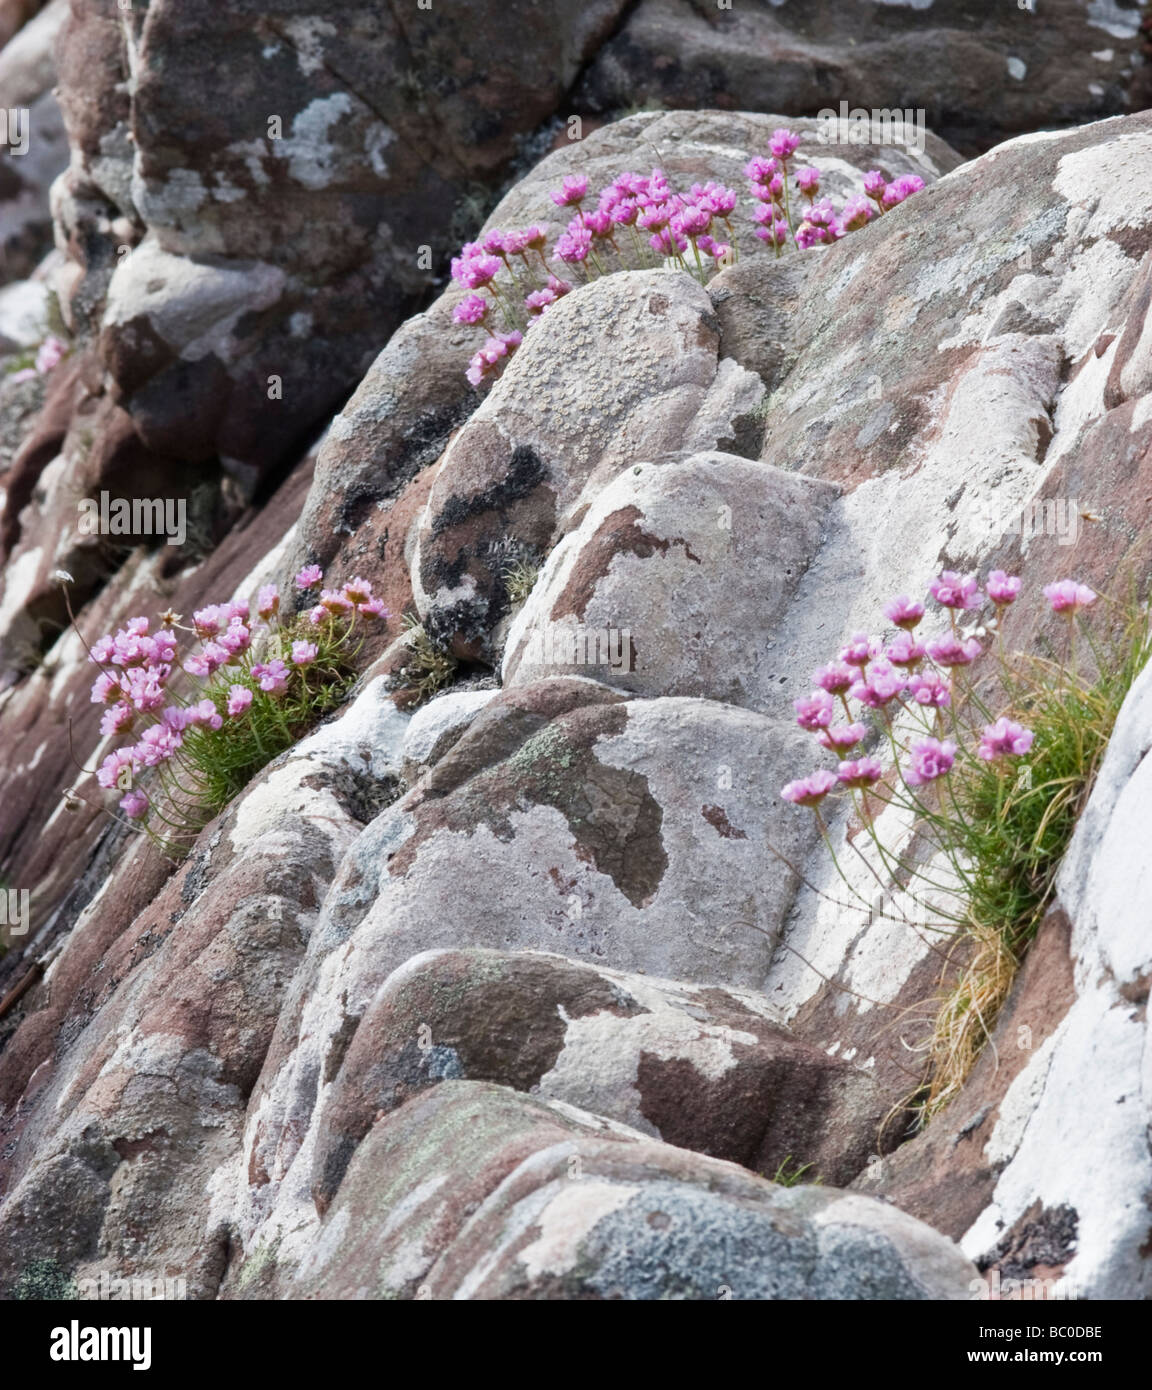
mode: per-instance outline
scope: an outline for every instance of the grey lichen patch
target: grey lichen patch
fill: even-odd
[[[418,830],[388,862],[392,875],[405,873],[418,856],[421,845],[439,832],[471,834],[482,824],[498,839],[510,843],[515,835],[512,816],[538,806],[550,806],[564,815],[575,841],[575,853],[611,879],[635,907],[645,906],[654,897],[669,862],[661,834],[663,810],[651,793],[646,776],[599,762],[593,749],[598,739],[623,732],[628,716],[620,706],[589,706],[564,715],[533,733],[498,764],[480,773],[447,796],[427,801],[416,810]]]

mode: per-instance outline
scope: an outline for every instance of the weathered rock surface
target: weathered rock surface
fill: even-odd
[[[292,1296],[320,1298],[571,1299],[959,1299],[969,1297],[975,1271],[948,1240],[888,1205],[831,1190],[778,1188],[732,1165],[654,1142],[570,1106],[544,1105],[491,1084],[449,1081],[378,1121],[356,1155],[307,1263],[290,1287]],[[259,1262],[247,1286],[258,1293]]]
[[[378,1119],[420,1091],[448,1080],[486,1080],[585,1109],[684,1148],[737,1162],[768,1177],[803,1160],[827,1185],[844,1186],[876,1149],[883,1112],[869,1074],[792,1039],[771,1017],[764,999],[751,993],[686,985],[596,968],[547,954],[448,950],[417,955],[386,979],[360,1023],[321,1114],[313,1171],[313,1196],[322,1210],[331,1201],[359,1143]]]
[[[884,0],[847,6],[836,0],[772,0],[768,6],[717,6],[709,0],[640,0],[619,32],[599,51],[583,77],[578,98],[601,110],[655,102],[668,106],[787,110],[805,116],[840,107],[921,110],[929,128],[969,155],[1023,131],[1074,124],[1140,108],[1146,100],[1146,54],[1139,6],[1086,0],[1063,0],[1010,4],[995,0]]]
[[[69,150],[60,108],[53,92],[56,76],[53,49],[68,8],[68,0],[54,0],[14,36],[5,31],[15,18],[22,22],[39,6],[25,2],[21,7],[25,14],[0,13],[0,89],[4,103],[4,143],[0,157],[0,284],[27,279],[52,246],[52,219],[48,197],[52,183],[68,166]],[[0,353],[6,348],[0,337]]]
[[[703,453],[679,463],[635,465],[602,490],[579,526],[555,548],[509,634],[503,668],[504,686],[520,685],[580,668],[612,686],[646,696],[697,696],[760,709],[771,701],[763,685],[777,676],[767,645],[819,544],[824,515],[838,489],[757,462],[721,453]]]
[[[658,464],[735,438],[764,393],[759,379],[730,362],[721,363],[709,296],[688,275],[639,271],[602,278],[559,302],[532,331],[502,377],[444,454],[430,495],[413,568],[414,589],[426,631],[464,656],[488,655],[487,635],[509,605],[501,567],[518,555],[540,559],[622,466],[644,459]]]
[[[34,930],[1,960],[0,1292],[40,1257],[77,1272],[172,1268],[208,1297],[967,1297],[976,1269],[1063,1271],[1090,1297],[1148,1292],[1147,886],[1136,836],[1144,820],[1148,677],[1126,710],[1043,931],[1000,1026],[999,1053],[922,1137],[875,1162],[857,1182],[896,1203],[765,1182],[783,1157],[848,1182],[868,1155],[906,1136],[877,1122],[915,1091],[942,960],[929,933],[866,904],[874,893],[842,820],[830,826],[850,888],[829,864],[810,816],[780,802],[779,785],[812,765],[789,704],[847,632],[877,624],[881,601],[941,568],[1005,563],[1033,585],[1074,571],[1098,587],[1148,558],[1152,118],[1143,115],[1009,143],[965,167],[930,140],[923,192],[863,232],[785,263],[749,255],[705,289],[683,276],[637,271],[577,291],[548,313],[481,406],[463,381],[465,339],[447,326],[454,290],[390,343],[322,444],[309,500],[310,457],[272,488],[335,379],[350,387],[348,343],[377,350],[388,328],[364,278],[402,253],[377,247],[352,148],[377,118],[359,106],[318,133],[286,121],[294,158],[326,150],[316,186],[263,151],[242,208],[241,151],[189,166],[187,148],[216,125],[168,134],[205,92],[162,90],[186,46],[257,63],[249,31],[170,0],[129,16],[77,0],[65,41],[64,97],[77,153],[58,194],[58,230],[75,267],[70,321],[100,340],[76,345],[5,477],[3,632],[32,659],[9,663],[0,721],[20,750],[0,782],[0,870],[37,886]],[[81,625],[92,636],[162,597],[184,612],[310,560],[373,577],[397,613],[374,675],[400,658],[399,611],[413,608],[461,655],[494,663],[510,634],[502,565],[511,557],[542,562],[542,576],[511,628],[503,691],[461,686],[409,721],[383,679],[260,777],[203,836],[180,870],[44,800],[75,781],[66,732],[84,757],[97,745],[82,644],[64,633],[53,567],[75,564]],[[538,218],[561,173],[663,163],[681,179],[729,178],[778,117],[648,112],[558,151],[517,187],[496,219]],[[69,531],[70,484],[173,488],[216,456],[200,553],[84,554]],[[524,637],[575,589],[597,627],[626,617],[659,660],[632,685],[614,668],[526,667]],[[266,16],[269,72],[312,102],[339,95],[329,34]],[[272,428],[266,391],[245,421],[240,406],[296,315],[304,356],[281,355],[286,383],[306,358],[323,377]],[[1098,517],[1076,535],[1005,536],[1001,519],[1051,491]],[[913,156],[865,147],[818,158],[838,192],[870,164]],[[245,218],[288,179],[300,185],[282,221],[244,239]],[[301,266],[303,213],[336,187],[338,212],[317,213],[316,264]],[[688,623],[715,610],[731,625],[693,648]],[[703,526],[716,493],[732,514],[731,544]],[[597,41],[573,15],[570,79]],[[1013,631],[1043,640],[1049,623],[1022,601]],[[439,152],[455,147],[469,94],[462,86]],[[880,818],[887,844],[912,844],[916,827]],[[138,91],[106,80],[131,58],[143,73]],[[508,157],[507,125],[480,159]],[[335,352],[342,302],[360,295]],[[624,505],[638,524],[603,530]],[[356,233],[335,247],[336,216]]]

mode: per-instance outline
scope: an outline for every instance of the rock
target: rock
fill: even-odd
[[[336,860],[362,825],[393,794],[405,716],[398,714],[378,683],[364,692],[345,714],[275,761],[201,837],[185,866],[159,893],[154,864],[139,850],[127,853],[126,866],[145,870],[144,901],[134,894],[96,895],[52,964],[37,998],[65,1018],[59,1050],[42,1028],[35,1004],[6,1050],[6,1100],[21,1096],[16,1073],[24,1072],[23,1104],[6,1110],[5,1200],[0,1215],[0,1289],[10,1291],[22,1268],[38,1258],[53,1258],[85,1278],[132,1267],[181,1269],[193,1298],[212,1298],[225,1266],[229,1193],[221,1189],[210,1213],[204,1201],[218,1169],[239,1144],[245,1107],[290,978]],[[24,1129],[32,1093],[46,1106],[45,1123]]]
[[[493,1085],[450,1080],[378,1121],[358,1151],[310,1256],[289,1288],[295,1298],[566,1299],[958,1299],[968,1297],[976,1272],[950,1242],[896,1209],[862,1197],[818,1188],[780,1188],[728,1163],[659,1144],[569,1106],[543,1104]],[[262,1250],[249,1257],[252,1273],[245,1291],[242,1272],[232,1288],[259,1297],[259,1272],[277,1255]]]
[[[504,174],[522,137],[546,119],[620,11],[624,0],[599,0],[557,20],[522,2],[498,11],[472,0],[450,14],[426,9],[405,19],[374,3],[314,5],[308,14],[222,15],[210,0],[159,0],[125,20],[111,0],[75,0],[61,43],[62,100],[76,157],[57,194],[60,235],[84,275],[72,288],[67,310],[78,327],[97,320],[111,279],[116,303],[102,330],[102,349],[117,395],[147,438],[218,454],[264,476],[337,410],[389,333],[432,283],[433,266],[460,235],[452,223],[466,190]],[[196,335],[177,343],[155,324],[157,305],[147,304],[156,254],[184,262],[163,277],[181,287],[172,310],[183,317],[189,280],[195,280]],[[146,263],[132,267],[142,235]]]
[[[488,397],[448,448],[433,485],[413,567],[414,588],[426,631],[464,657],[484,654],[489,633],[509,602],[501,566],[518,553],[541,558],[621,467],[641,460],[658,463],[720,443],[758,403],[763,387],[750,373],[720,367],[708,293],[687,275],[648,270],[607,276],[564,298],[536,326]]]
[[[450,691],[430,701],[415,712],[405,737],[403,751],[405,780],[411,784],[441,759],[460,739],[478,715],[497,695],[496,690],[480,690]]]
[[[5,153],[0,165],[0,284],[27,279],[52,246],[52,221],[48,196],[54,180],[68,167],[69,153],[62,115],[53,90],[57,78],[53,52],[57,36],[68,10],[68,0],[54,0],[32,19],[38,5],[26,2],[0,15],[0,85],[5,104]],[[5,29],[17,20],[30,19],[15,37],[5,37]],[[10,128],[13,118],[18,122],[18,130]]]
[[[805,1161],[809,1177],[839,1187],[856,1175],[874,1150],[883,1115],[869,1075],[792,1039],[772,1018],[766,1002],[754,994],[668,982],[586,966],[548,954],[447,950],[418,955],[386,979],[360,1023],[321,1113],[313,1163],[313,1195],[322,1212],[330,1202],[360,1141],[378,1118],[429,1086],[458,1079],[491,1081],[586,1110],[686,1149],[737,1162],[768,1177]]]
[[[576,101],[600,111],[655,103],[670,107],[705,107],[817,114],[824,109],[909,107],[937,133],[970,156],[1023,131],[1068,126],[1140,108],[1142,63],[1139,9],[1082,0],[1052,0],[1041,14],[1034,4],[1009,5],[997,0],[922,0],[847,8],[833,0],[804,4],[722,8],[692,0],[641,0],[584,72]]]
[[[600,492],[579,526],[556,547],[511,629],[502,670],[505,686],[520,685],[581,667],[610,685],[647,696],[696,696],[759,709],[769,702],[765,687],[780,680],[771,652],[771,635],[819,545],[824,514],[837,489],[749,460],[717,452],[699,454],[682,462],[631,467]]]
[[[762,789],[779,785],[776,763],[799,745],[799,733],[732,707],[697,700],[625,700],[591,681],[551,679],[499,695],[417,787],[372,823],[341,867],[300,975],[252,1105],[252,1144],[243,1161],[274,1175],[274,1183],[242,1220],[245,1242],[279,1232],[288,1250],[300,1252],[308,1238],[309,1191],[318,1089],[334,1076],[358,1021],[389,974],[416,953],[440,947],[559,951],[579,961],[706,984],[756,988],[769,967],[776,929],[792,899],[796,884],[784,864],[766,860],[762,839],[769,833],[791,863],[797,862],[815,828]],[[468,864],[468,893],[461,894],[461,863]]]

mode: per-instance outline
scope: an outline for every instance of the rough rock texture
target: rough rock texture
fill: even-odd
[[[195,1297],[967,1297],[981,1268],[1065,1272],[1088,1297],[1148,1293],[1147,885],[1142,860],[1149,679],[1133,694],[998,1041],[958,1100],[909,1145],[899,1110],[924,1079],[919,1054],[942,971],[939,946],[894,904],[882,912],[852,848],[860,826],[831,821],[849,887],[834,873],[809,815],[782,803],[777,788],[812,765],[789,704],[848,631],[876,625],[881,600],[941,568],[1005,563],[1034,585],[1074,571],[1103,590],[1125,566],[1148,569],[1152,373],[1147,322],[1152,280],[1152,116],[1018,139],[967,165],[930,140],[923,192],[859,234],[786,263],[750,254],[703,289],[685,276],[641,271],[577,290],[547,315],[482,404],[462,382],[467,339],[447,328],[453,290],[392,339],[313,455],[261,405],[241,420],[246,374],[265,372],[294,315],[319,374],[295,421],[320,426],[356,377],[348,344],[379,350],[390,325],[364,287],[374,206],[344,162],[376,118],[360,108],[325,127],[339,197],[327,177],[247,238],[245,216],[313,166],[256,153],[248,213],[230,193],[248,166],[203,86],[166,90],[192,44],[202,84],[257,69],[249,14],[211,30],[209,7],[164,0],[129,16],[76,0],[63,53],[74,165],[58,189],[57,229],[79,277],[65,300],[82,340],[52,378],[35,423],[6,432],[3,735],[15,752],[0,779],[0,871],[35,890],[32,930],[0,958],[0,1294],[40,1257],[84,1275],[138,1269],[185,1273]],[[71,762],[97,749],[83,645],[66,631],[52,568],[67,559],[86,636],[169,600],[183,613],[307,559],[377,578],[396,614],[357,699],[247,787],[175,872],[139,839],[58,804],[59,791],[92,783]],[[502,217],[537,217],[561,173],[664,164],[680,178],[729,177],[780,117],[719,113],[640,114],[559,150],[510,193]],[[78,484],[174,489],[192,475],[207,483],[201,548],[85,552],[68,526]],[[402,610],[415,610],[464,657],[509,661],[499,693],[476,670],[409,721],[390,686]],[[521,638],[575,589],[589,617],[659,658],[649,670],[526,668]],[[338,50],[369,67],[378,51],[357,7],[337,39],[320,27],[262,40],[287,92],[327,100]],[[1006,536],[1001,520],[1040,496],[1093,513],[1076,535]],[[918,166],[907,151],[865,148],[815,156],[839,192],[874,162],[895,174]],[[767,1182],[785,1157],[846,1183],[876,1153],[853,1194]],[[501,564],[510,557],[542,562],[537,588],[510,624]],[[443,92],[444,148],[465,152],[468,85]],[[600,10],[569,16],[568,79],[575,82]],[[1045,641],[1053,629],[1030,601],[1013,614],[1010,639]],[[889,845],[915,844],[916,827],[885,815],[876,826]],[[695,620],[713,608],[732,626],[694,649]],[[496,168],[514,142],[505,124],[475,156]],[[717,538],[705,525],[717,490],[732,528]],[[355,288],[339,349],[324,347]],[[637,524],[602,532],[623,503]],[[108,78],[138,62],[136,89]]]
[[[427,1087],[449,1080],[487,1080],[576,1106],[684,1148],[729,1159],[771,1178],[801,1149],[812,1176],[839,1187],[856,1175],[875,1147],[883,1113],[869,1075],[810,1046],[799,1045],[769,1017],[764,1001],[754,994],[684,985],[580,965],[557,955],[441,950],[416,956],[386,979],[360,1023],[321,1115],[314,1159],[313,1195],[322,1210],[333,1197],[355,1149],[377,1119]]]
[[[503,667],[504,685],[519,685],[580,668],[609,684],[647,696],[693,695],[761,709],[768,701],[763,685],[772,662],[765,644],[820,544],[823,516],[838,489],[723,453],[707,453],[663,466],[635,465],[602,490],[579,526],[555,548],[509,635]]]
[[[639,0],[619,33],[601,49],[582,79],[577,98],[600,109],[652,102],[669,106],[786,110],[807,116],[838,107],[923,110],[928,127],[969,155],[1022,131],[1073,124],[1141,107],[1146,99],[1146,62],[1140,5],[1122,0],[1030,0],[1030,4],[988,0],[871,0],[847,5],[840,0],[769,0],[769,4],[719,6],[712,0]]]
[[[968,1297],[975,1270],[949,1241],[890,1206],[833,1190],[778,1188],[733,1165],[663,1145],[571,1106],[539,1103],[489,1084],[450,1081],[378,1121],[361,1147],[290,1296],[319,1298],[572,1299],[958,1299]],[[260,1262],[241,1271],[236,1286],[258,1292]]]
[[[28,278],[52,245],[52,221],[49,203],[50,186],[69,164],[69,151],[60,108],[52,91],[57,78],[53,52],[58,32],[68,11],[69,0],[54,0],[14,37],[5,33],[10,16],[0,10],[0,95],[5,103],[3,130],[4,144],[0,154],[0,285]],[[19,138],[27,140],[23,153],[13,144],[10,112],[19,113]],[[39,6],[25,2],[21,8],[29,13]],[[5,350],[4,329],[0,327],[0,351]]]
[[[641,459],[658,463],[735,438],[760,401],[764,389],[756,376],[717,356],[718,340],[706,291],[687,275],[637,271],[601,279],[553,307],[531,334],[495,387],[446,451],[430,495],[412,570],[417,600],[426,630],[465,657],[486,654],[486,636],[509,605],[502,567],[510,557],[542,558],[623,465]]]

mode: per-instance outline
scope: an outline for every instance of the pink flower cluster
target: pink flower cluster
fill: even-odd
[[[879,171],[871,171],[864,176],[864,196],[856,195],[848,199],[838,216],[829,198],[820,199],[821,172],[811,165],[793,172],[790,166],[800,144],[800,135],[781,127],[775,131],[769,143],[770,155],[754,157],[744,168],[750,191],[758,205],[754,213],[755,235],[774,249],[778,257],[790,240],[801,250],[838,240],[849,232],[857,230],[924,187],[924,181],[917,175],[907,175],[888,183]],[[798,221],[793,209],[790,180],[794,183],[801,209]]]
[[[492,229],[464,247],[451,263],[452,279],[467,292],[452,311],[455,322],[485,329],[489,337],[468,363],[467,376],[474,387],[497,377],[534,322],[574,287],[566,275],[585,279],[611,271],[670,262],[705,279],[712,270],[737,258],[732,217],[739,202],[735,191],[714,180],[693,184],[687,192],[674,190],[663,170],[655,167],[650,174],[622,173],[593,195],[585,174],[569,174],[550,195],[552,203],[570,217],[548,252],[550,226],[537,224],[509,231]],[[813,166],[792,169],[802,137],[782,127],[768,141],[769,154],[753,158],[744,169],[754,203],[755,235],[779,254],[790,241],[800,250],[839,239],[888,211],[925,186],[919,175],[905,175],[890,182],[877,170],[864,175],[864,193],[852,196],[837,215],[830,199],[820,197],[821,172]]]
[[[21,369],[11,374],[10,380],[15,383],[33,379],[39,376],[49,376],[63,359],[68,350],[66,344],[56,336],[49,336],[40,346],[36,354],[34,366]]]
[[[699,274],[733,255],[731,217],[738,199],[734,191],[713,181],[693,185],[687,193],[676,192],[658,167],[648,176],[626,171],[593,196],[584,175],[568,175],[551,195],[552,203],[570,213],[570,220],[556,238],[551,254],[547,254],[550,227],[538,225],[508,232],[493,228],[477,242],[466,244],[452,263],[452,278],[469,292],[452,311],[456,322],[487,329],[489,337],[471,359],[466,376],[475,387],[496,376],[523,339],[524,333],[574,286],[552,267],[566,274],[576,271],[584,278],[635,265],[644,266],[671,259],[687,269],[689,253]],[[503,330],[494,327],[495,319],[503,320]]]
[[[928,585],[932,598],[949,615],[950,627],[940,635],[920,640],[916,632],[925,615],[925,603],[903,594],[884,604],[883,615],[898,631],[888,642],[863,632],[852,635],[833,661],[813,673],[814,692],[793,702],[799,726],[813,733],[822,747],[842,759],[836,774],[822,769],[784,786],[781,796],[797,805],[816,806],[835,788],[861,789],[880,781],[884,771],[876,758],[858,755],[870,727],[855,716],[866,711],[881,710],[890,730],[895,708],[939,710],[952,704],[952,671],[973,664],[984,650],[977,637],[964,635],[956,625],[957,615],[980,608],[987,599],[1001,612],[1019,598],[1021,579],[993,569],[982,588],[976,576],[944,571]],[[897,771],[905,787],[922,788],[950,772],[956,763],[959,748],[954,740],[925,737],[913,742],[904,750],[907,760]],[[974,757],[988,762],[1025,756],[1032,748],[1034,732],[1004,716],[982,728]],[[1042,590],[1054,612],[1072,617],[1095,602],[1098,595],[1084,584],[1064,579]],[[834,722],[841,713],[846,722]]]
[[[196,611],[186,632],[196,646],[180,659],[179,615],[167,612],[154,632],[146,616],[133,617],[116,633],[99,638],[89,649],[90,660],[101,669],[91,688],[91,701],[105,707],[100,726],[103,736],[135,735],[135,743],[117,748],[104,759],[96,775],[100,787],[125,792],[119,806],[132,820],[142,818],[149,809],[148,795],[134,781],[144,770],[159,767],[178,757],[188,731],[198,728],[215,731],[249,711],[258,692],[276,698],[287,692],[294,671],[301,671],[317,660],[319,644],[306,640],[292,641],[287,656],[252,662],[252,647],[259,628],[269,638],[277,627],[281,597],[275,585],[264,585],[255,600],[255,618],[246,600],[210,605]],[[338,621],[348,625],[359,615],[370,618],[387,615],[368,582],[356,577],[338,590],[323,590],[308,619],[315,628]],[[296,586],[303,594],[323,583],[323,574],[317,566],[308,566],[296,576]]]

